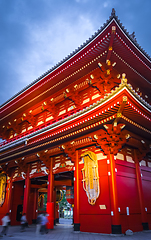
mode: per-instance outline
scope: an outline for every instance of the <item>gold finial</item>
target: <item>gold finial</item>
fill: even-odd
[[[127,96],[123,96],[123,102],[127,102]]]
[[[112,26],[112,33],[114,33],[115,35],[116,30],[116,26]]]
[[[112,31],[115,31],[116,30],[116,26],[112,26]]]
[[[127,79],[126,78],[125,79],[126,75],[124,72],[122,75],[121,84],[127,83]]]
[[[107,75],[110,75],[110,71],[111,70],[107,69]]]
[[[121,118],[122,117],[122,113],[118,112],[120,113],[117,113],[117,118]]]
[[[111,61],[110,60],[106,60],[106,63],[109,67],[111,65]]]

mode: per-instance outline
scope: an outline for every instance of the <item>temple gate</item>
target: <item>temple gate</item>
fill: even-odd
[[[58,204],[56,200],[57,191],[67,187],[74,189],[74,231],[105,233],[123,233],[128,229],[139,231],[151,229],[151,115],[151,59],[138,44],[135,38],[127,32],[120,22],[113,9],[110,18],[102,28],[84,44],[70,55],[1,106],[0,137],[4,140],[0,145],[0,219],[9,211],[12,225],[20,224],[21,214],[25,212],[29,223],[35,222],[39,211],[43,211],[49,214],[49,221],[48,228],[53,229],[58,220]]]

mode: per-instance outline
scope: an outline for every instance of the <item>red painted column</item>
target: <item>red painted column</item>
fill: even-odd
[[[56,226],[56,190],[53,191],[53,195],[54,209],[54,223]]]
[[[136,175],[137,183],[139,198],[141,213],[142,222],[143,230],[149,230],[149,228],[147,220],[147,214],[145,210],[144,196],[143,192],[142,181],[140,168],[138,160],[136,158],[136,153],[135,155],[135,159]]]
[[[38,191],[35,187],[34,192],[34,199],[33,212],[33,219],[36,220],[37,219],[38,207]]]
[[[23,213],[26,213],[27,221],[28,219],[28,213],[29,215],[28,210],[29,200],[30,186],[29,170],[29,166],[28,168],[25,181],[24,189],[24,193],[23,208]]]
[[[53,171],[53,160],[51,157],[49,169],[48,182],[47,198],[47,210],[46,210],[49,215],[48,217],[49,223],[47,224],[47,228],[49,229],[53,229],[54,227],[54,208],[53,195],[54,177],[52,169]]]
[[[118,202],[117,186],[116,175],[115,168],[115,164],[114,155],[112,154],[110,154],[110,185],[110,190],[111,206],[111,211],[112,227],[112,233],[115,234],[120,234],[122,232],[121,229],[120,219],[120,215],[118,207],[119,207]]]
[[[74,231],[80,231],[80,221],[79,206],[79,163],[78,154],[78,150],[76,150],[76,158],[75,163],[74,178]]]

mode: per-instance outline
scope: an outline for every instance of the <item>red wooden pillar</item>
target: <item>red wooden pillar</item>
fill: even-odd
[[[79,165],[78,154],[78,150],[76,150],[76,158],[75,163],[74,178],[74,231],[80,231],[80,222],[79,207]]]
[[[47,213],[49,214],[48,218],[49,222],[47,225],[48,230],[49,229],[53,229],[54,227],[54,209],[53,194],[54,176],[52,171],[53,169],[53,160],[51,157],[49,169],[48,182],[47,198]]]
[[[138,160],[136,158],[136,153],[135,155],[135,159],[136,175],[137,183],[139,198],[141,212],[141,216],[142,222],[143,230],[149,230],[149,228],[147,220],[147,214],[145,210],[144,196],[143,191],[142,182],[140,168]]]
[[[29,170],[29,166],[28,168],[25,181],[24,189],[24,193],[23,208],[23,213],[26,213],[27,221],[28,219],[28,213],[29,215],[28,211],[29,199],[30,189],[30,185]]]
[[[53,191],[53,195],[54,209],[54,223],[56,226],[56,190]]]
[[[120,218],[119,207],[118,202],[117,185],[115,169],[115,164],[114,155],[112,154],[110,154],[110,172],[111,170],[110,177],[110,190],[111,206],[111,210],[112,228],[112,233],[115,234],[120,234],[122,233],[121,229]]]
[[[33,220],[36,222],[38,210],[37,207],[38,209],[38,191],[35,187],[34,192],[34,199],[33,212]]]

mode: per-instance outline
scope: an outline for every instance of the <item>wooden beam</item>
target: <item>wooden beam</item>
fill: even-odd
[[[70,180],[63,180],[59,181],[54,181],[54,186],[72,186],[72,181]]]
[[[40,185],[36,184],[31,184],[31,188],[35,188],[40,189],[38,188],[43,188],[47,187],[47,184],[41,184],[43,185],[38,184]]]

